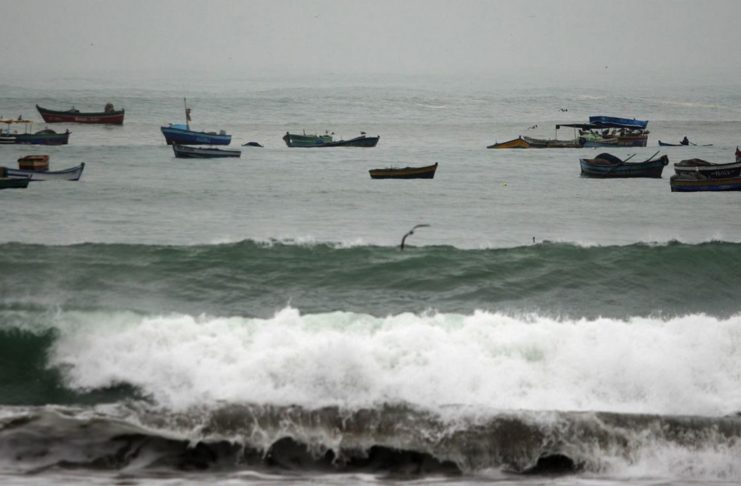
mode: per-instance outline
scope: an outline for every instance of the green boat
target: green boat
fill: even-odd
[[[325,132],[325,135],[306,135],[305,133],[301,135],[293,134],[286,132],[283,138],[288,147],[310,148],[315,147],[375,147],[380,139],[380,136],[370,137],[366,136],[366,132],[361,132],[360,136],[347,140],[333,140],[334,132],[331,134]]]

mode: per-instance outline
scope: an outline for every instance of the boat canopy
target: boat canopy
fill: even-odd
[[[629,125],[611,124],[610,125],[589,123],[571,123],[567,124],[557,124],[555,129],[560,129],[561,127],[582,129],[583,130],[599,130],[607,128],[620,128],[634,130],[641,130],[645,129],[633,125]]]
[[[646,129],[648,122],[647,120],[642,120],[625,118],[606,116],[590,116],[589,119],[590,124],[600,125],[601,127],[610,128],[629,128]]]

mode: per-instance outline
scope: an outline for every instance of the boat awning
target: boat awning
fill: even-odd
[[[557,124],[555,129],[559,129],[562,127],[574,128],[586,130],[592,130],[610,128],[620,128],[634,130],[645,130],[643,129],[632,125],[610,124],[578,123],[576,124]]]

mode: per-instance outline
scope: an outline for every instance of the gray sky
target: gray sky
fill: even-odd
[[[65,74],[124,70],[131,73],[199,69],[228,74],[311,74],[322,73],[481,74],[492,75],[523,72],[557,76],[570,74],[582,76],[602,70],[643,75],[667,73],[671,76],[714,77],[741,76],[741,27],[741,0],[683,0],[508,0],[504,1],[458,0],[197,0],[0,0],[0,26],[5,42],[0,64],[5,72],[37,72]]]

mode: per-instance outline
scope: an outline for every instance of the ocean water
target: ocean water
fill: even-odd
[[[4,484],[204,484],[480,484],[736,484],[741,482],[741,205],[737,193],[677,194],[669,192],[670,164],[661,179],[592,180],[579,177],[578,157],[598,155],[601,149],[494,151],[485,146],[521,135],[550,137],[557,122],[584,122],[589,115],[602,114],[650,119],[649,147],[611,151],[640,161],[659,151],[657,140],[676,142],[684,136],[711,147],[662,147],[672,163],[689,157],[729,163],[741,138],[741,96],[737,86],[555,85],[462,79],[368,78],[151,78],[21,79],[0,77],[0,115],[41,120],[34,107],[97,109],[109,101],[127,110],[122,127],[54,124],[52,129],[71,129],[68,147],[0,146],[1,164],[13,166],[20,155],[48,153],[53,170],[87,162],[80,182],[32,183],[27,190],[0,190],[0,478]],[[193,128],[232,132],[234,145],[257,140],[264,148],[243,147],[241,159],[175,160],[158,127],[183,120],[183,96],[192,108]],[[304,130],[350,138],[362,131],[382,137],[376,148],[288,149],[280,136]],[[435,180],[371,181],[369,168],[440,163]],[[415,224],[430,224],[408,237],[405,251],[398,248],[402,236]]]

